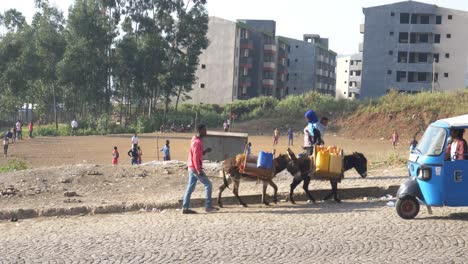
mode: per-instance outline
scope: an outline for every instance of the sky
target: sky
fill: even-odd
[[[234,21],[238,19],[267,19],[276,21],[276,34],[282,36],[301,39],[303,34],[318,34],[322,37],[329,38],[330,48],[341,55],[357,53],[359,44],[362,40],[362,36],[359,31],[359,25],[364,22],[363,7],[367,7],[399,2],[398,0],[208,0],[207,8],[210,16],[214,16]],[[10,8],[15,8],[21,12],[30,20],[35,12],[34,0],[0,0],[0,13]],[[419,0],[423,2],[449,8],[458,9],[468,11],[468,0]],[[66,13],[73,0],[48,0]]]

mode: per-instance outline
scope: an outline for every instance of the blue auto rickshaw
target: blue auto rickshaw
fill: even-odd
[[[420,207],[419,200],[426,204],[429,214],[432,214],[431,206],[468,206],[468,156],[466,150],[466,140],[465,143],[465,152],[457,156],[446,158],[446,151],[449,145],[452,146],[450,133],[458,132],[462,135],[463,132],[468,129],[468,114],[460,116],[439,120],[429,125],[417,146],[411,152],[409,157],[408,166],[410,177],[398,190],[397,195],[396,210],[399,216],[405,219],[413,219],[419,212]],[[458,140],[456,144],[460,144],[461,140]]]

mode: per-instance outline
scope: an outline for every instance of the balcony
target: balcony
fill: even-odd
[[[276,69],[276,63],[274,62],[264,62],[263,64],[263,68],[266,70],[272,70]]]
[[[349,70],[352,71],[357,71],[362,70],[362,62],[361,62],[358,64],[354,63],[352,66],[351,64]]]
[[[252,50],[253,48],[253,40],[247,39],[241,39],[240,42],[240,48],[243,49],[248,49]]]
[[[274,80],[270,79],[263,79],[262,82],[263,86],[266,87],[273,87],[275,82]]]
[[[363,34],[365,33],[365,24],[360,24],[360,33]]]
[[[250,77],[243,76],[239,78],[239,86],[244,87],[250,87],[251,85],[251,81]]]
[[[284,81],[278,80],[277,83],[277,88],[285,88],[286,86],[286,81]]]
[[[360,43],[359,44],[358,51],[361,52],[363,52],[363,48],[364,44],[362,42]]]
[[[283,74],[287,74],[288,72],[288,67],[284,65],[280,64],[278,64],[278,73]]]
[[[348,90],[349,94],[350,93],[360,94],[360,88],[356,87],[349,87]]]
[[[352,82],[361,82],[361,76],[351,75],[350,74],[349,81]]]
[[[241,58],[240,61],[239,66],[242,68],[247,68],[249,69],[253,67],[253,59],[251,58]]]
[[[435,24],[399,24],[398,26],[398,30],[401,32],[415,32],[434,33],[435,31]]]
[[[428,43],[400,43],[397,45],[397,49],[401,51],[404,50],[404,51],[413,52],[421,52],[432,53],[434,46],[434,44]]]
[[[273,44],[266,44],[265,43],[264,48],[265,53],[276,53],[277,51],[277,46]]]

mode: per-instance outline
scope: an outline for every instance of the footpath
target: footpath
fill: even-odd
[[[32,169],[21,171],[0,174],[0,220],[13,220],[40,217],[116,213],[134,211],[141,211],[160,212],[166,209],[175,209],[180,208],[187,182],[187,170],[186,163],[177,161],[163,162],[154,161],[137,166],[121,165],[115,167],[108,165],[82,164]],[[340,199],[386,199],[395,195],[399,185],[407,179],[407,173],[405,168],[393,168],[369,170],[367,178],[363,179],[354,170],[345,173],[345,178],[338,186]],[[260,203],[262,185],[254,180],[242,180],[240,185],[239,194],[247,204]],[[220,163],[205,163],[204,167],[207,174],[213,182],[213,203],[217,205],[218,188],[222,183],[222,179],[219,173]],[[280,203],[288,203],[289,186],[293,178],[288,172],[281,172],[273,181],[278,185]],[[330,183],[326,181],[311,181],[309,188],[318,203],[331,189]],[[191,201],[191,207],[201,207],[204,203],[204,188],[202,184],[198,184]],[[237,206],[237,202],[233,196],[231,189],[226,189],[223,194],[223,205],[228,206]],[[301,185],[295,189],[295,199],[300,202],[307,200]],[[272,190],[269,186],[267,193],[272,195]]]

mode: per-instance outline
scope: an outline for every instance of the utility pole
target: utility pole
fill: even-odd
[[[434,89],[435,77],[435,58],[433,58],[432,65],[432,80],[431,93],[434,93]]]

